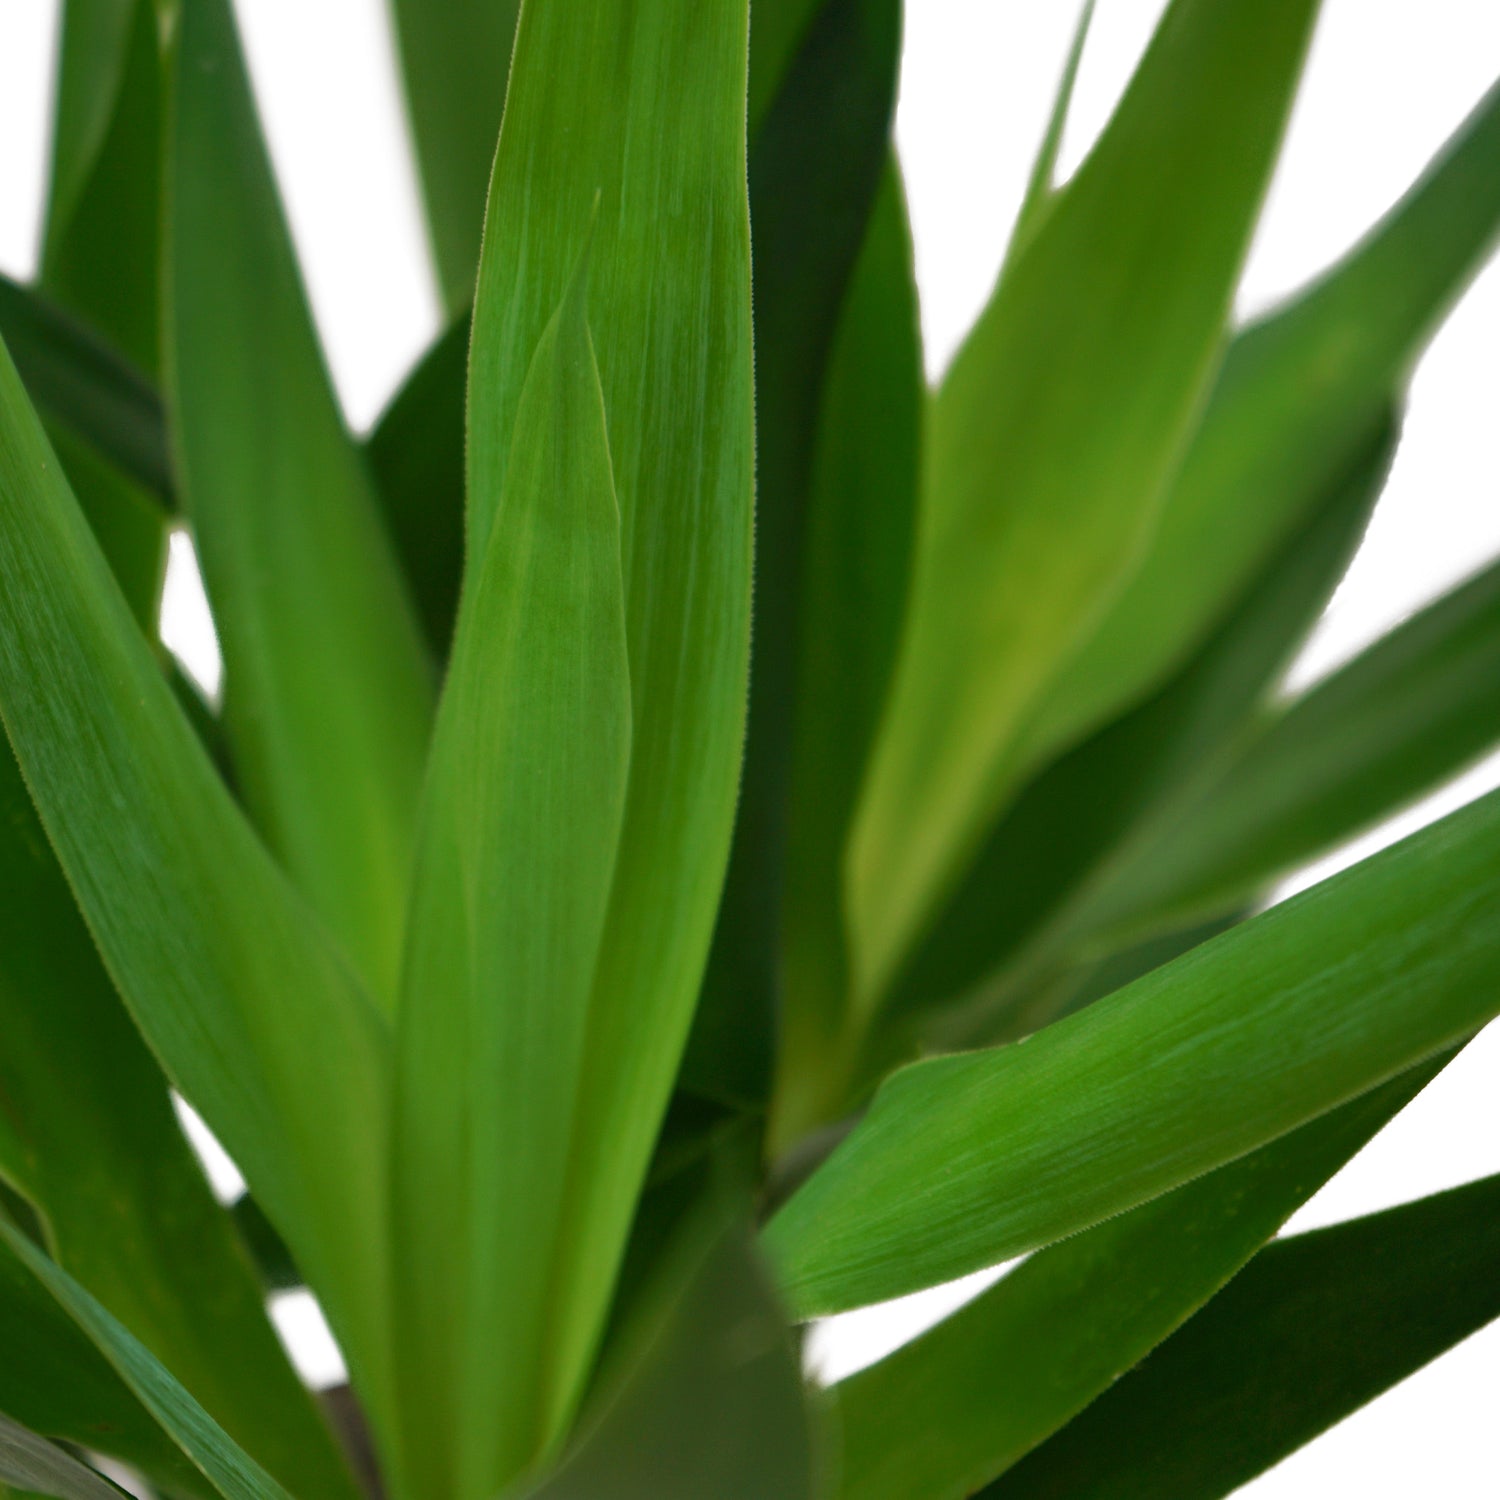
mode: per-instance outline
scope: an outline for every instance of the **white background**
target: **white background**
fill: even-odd
[[[437,326],[438,312],[381,0],[238,0],[253,70],[325,343],[350,421],[365,428]],[[1339,255],[1402,190],[1500,71],[1500,5],[1494,0],[1326,0],[1302,96],[1244,280],[1239,310],[1253,316]],[[929,369],[940,371],[982,303],[996,271],[1079,4],[1005,0],[911,0],[898,132],[914,220]],[[1364,546],[1292,680],[1309,682],[1500,551],[1500,266],[1478,280],[1419,368],[1397,465]],[[1456,1350],[1242,1492],[1266,1500],[1318,1495],[1491,1497],[1500,1492],[1500,1448],[1493,1407],[1500,1390],[1500,1324]],[[1500,1028],[1493,1028],[1298,1216],[1293,1227],[1313,1227],[1500,1170]],[[44,174],[56,0],[0,0],[0,269],[23,277],[33,269]],[[1072,171],[1107,115],[1162,8],[1162,0],[1101,0],[1065,138],[1062,172]],[[842,1319],[820,1331],[813,1354],[827,1374],[849,1369],[914,1331],[990,1277]],[[175,548],[165,627],[191,666],[212,679],[217,663],[186,547]],[[1500,782],[1500,762],[1493,758],[1428,802],[1301,879],[1305,884]],[[337,1354],[320,1339],[314,1310],[297,1297],[280,1302],[277,1316],[309,1374],[327,1380],[337,1371]]]

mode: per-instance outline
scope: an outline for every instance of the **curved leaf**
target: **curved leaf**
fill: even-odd
[[[24,1485],[28,1491],[66,1500],[117,1500],[120,1492],[98,1474],[61,1449],[34,1434],[0,1412],[0,1479],[11,1485]]]

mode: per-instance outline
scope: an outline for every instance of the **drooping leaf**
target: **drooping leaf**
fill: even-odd
[[[250,1451],[307,1497],[352,1495],[350,1480],[332,1438],[291,1367],[266,1316],[259,1286],[227,1217],[215,1200],[175,1120],[164,1078],[119,1003],[6,747],[0,770],[0,1092],[0,1173],[35,1208],[55,1258],[141,1339]],[[38,1423],[0,1399],[0,1408]]]
[[[780,1309],[748,1235],[738,1228],[705,1238],[703,1222],[694,1222],[677,1238],[627,1340],[627,1353],[616,1361],[597,1410],[585,1413],[578,1440],[555,1472],[524,1492],[528,1500],[784,1500],[811,1500],[814,1492],[814,1451],[797,1355]]]
[[[0,1412],[0,1480],[12,1485],[24,1485],[29,1492],[53,1497],[57,1500],[119,1500],[120,1492],[97,1473],[60,1448],[33,1433]]]
[[[1385,478],[1396,435],[1385,421],[1357,461],[1274,557],[1187,666],[1155,696],[1065,756],[1029,785],[995,829],[949,907],[918,949],[891,1002],[891,1030],[914,1028],[929,1044],[955,1043],[1008,1039],[1047,1020],[1058,996],[1041,993],[1083,960],[1088,929],[1076,915],[1161,810],[1233,754],[1238,739],[1266,713],[1268,695],[1347,567]]]
[[[32,401],[161,500],[169,503],[172,491],[164,418],[159,395],[144,375],[111,347],[45,297],[0,275],[0,326]]]
[[[810,482],[825,367],[889,146],[901,36],[899,0],[825,0],[750,145],[749,177],[753,243],[757,455],[755,576],[748,736],[731,857],[684,1077],[686,1084],[714,1097],[760,1103],[769,1093],[780,977],[780,935],[799,656],[807,637],[800,621]]]
[[[225,1500],[292,1500],[288,1493],[237,1446],[158,1360],[73,1279],[55,1265],[5,1218],[0,1215],[0,1240],[49,1291],[88,1335],[113,1368]]]
[[[964,1308],[912,1343],[836,1387],[842,1445],[842,1500],[963,1500],[1056,1431],[1218,1291],[1301,1204],[1423,1087],[1448,1059],[1445,1054],[1239,1160],[1084,1233],[1040,1251]]]
[[[44,826],[116,986],[174,1082],[225,1143],[315,1286],[378,1420],[389,1411],[385,1348],[385,1144],[389,1047],[378,1014],[243,819],[176,703],[65,483],[8,356],[0,358],[0,715]]]
[[[1500,1178],[1490,1178],[1381,1213],[1274,1243],[1262,1252],[1230,1287],[1078,1418],[982,1494],[986,1500],[1157,1500],[1218,1500],[1500,1315]]]
[[[1492,566],[1406,622],[1307,693],[1264,717],[1225,760],[1154,819],[1089,899],[1078,921],[1099,940],[1207,919],[1400,809],[1500,742],[1500,566]]]
[[[1500,1008],[1500,869],[1494,853],[1500,830],[1500,794],[1489,796],[1321,885],[1221,935],[1109,997],[1018,1044],[915,1064],[891,1077],[855,1130],[771,1222],[765,1237],[794,1311],[805,1317],[894,1296],[991,1264],[1097,1223],[1243,1154],[1469,1035]]]
[[[168,395],[178,472],[225,658],[225,720],[242,798],[273,849],[382,999],[394,1000],[419,790],[431,713],[432,684],[415,614],[383,528],[369,474],[343,423],[325,366],[276,193],[227,0],[196,0],[183,8],[174,38],[168,160],[169,206],[164,284],[168,307]]]
[[[429,349],[385,411],[367,441],[366,451],[392,541],[425,630],[429,651],[435,660],[445,661],[452,637],[464,560],[464,490],[465,402],[471,322],[464,316],[454,321]]]
[[[910,235],[899,173],[893,159],[886,170],[863,250],[850,282],[821,397],[819,429],[808,498],[785,876],[777,1095],[772,1125],[773,1155],[778,1155],[808,1128],[842,1104],[839,1058],[849,981],[843,914],[843,850],[895,656],[913,539],[925,389]]]
[[[399,1046],[396,1176],[397,1257],[402,1268],[401,1361],[410,1482],[423,1494],[489,1495],[548,1449],[572,1413],[599,1331],[602,1291],[559,1275],[573,1193],[570,1154],[590,1102],[583,1082],[596,972],[622,823],[631,752],[631,706],[618,514],[599,378],[588,329],[584,266],[539,343],[520,403],[504,494],[486,544],[487,555],[463,602],[433,750],[414,891]]]
[[[393,16],[430,237],[444,301],[451,314],[467,309],[474,293],[488,185],[504,105],[520,0],[394,0]]]
[[[160,143],[162,76],[155,0],[66,0],[62,7],[51,182],[41,257],[41,283],[57,299],[103,333],[143,370],[156,371],[159,351],[158,279],[161,206]]]
[[[746,6],[743,0],[641,6],[620,0],[585,0],[580,4],[523,8],[490,200],[475,316],[469,390],[467,567],[472,581],[512,467],[520,385],[545,325],[559,303],[586,227],[595,220],[588,300],[620,512],[633,739],[625,818],[594,988],[569,1170],[570,1233],[555,1266],[556,1284],[578,1294],[553,1350],[559,1373],[583,1366],[607,1299],[682,1050],[707,951],[728,850],[743,734],[748,649],[754,440],[745,146]]]
[[[1276,153],[1317,5],[1314,0],[1175,0],[1100,142],[1015,256],[938,393],[928,430],[919,543],[900,656],[849,852],[849,902],[858,999],[868,1008],[959,873],[1024,769],[1015,754],[1031,711],[1149,537],[1182,446],[1217,367],[1233,290]]]
[[[1068,742],[1109,712],[1137,698],[1193,649],[1229,599],[1343,471],[1385,409],[1398,405],[1416,358],[1466,283],[1484,262],[1500,233],[1500,93],[1497,87],[1480,104],[1408,194],[1351,254],[1287,307],[1243,331],[1231,348],[1142,563],[1050,690],[1028,732],[1026,754],[1033,759]]]
[[[128,1462],[168,1491],[207,1496],[211,1489],[90,1341],[10,1249],[0,1246],[0,1345],[6,1353],[0,1364],[0,1409],[35,1432]]]

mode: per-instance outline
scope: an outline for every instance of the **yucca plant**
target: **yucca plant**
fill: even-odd
[[[697,0],[397,0],[395,17],[435,258],[453,320],[365,442],[350,435],[329,382],[262,139],[228,0],[65,0],[51,186],[38,286],[0,289],[0,710],[11,749],[0,770],[0,1478],[62,1498],[115,1494],[99,1468],[167,1496],[403,1500],[899,1500],[1221,1496],[1500,1312],[1500,1181],[1492,1179],[1327,1231],[1277,1241],[1278,1227],[1500,1009],[1500,793],[1268,911],[1274,881],[1440,782],[1500,739],[1500,566],[1483,572],[1300,697],[1277,684],[1341,573],[1381,487],[1414,361],[1500,227],[1500,91],[1347,258],[1268,318],[1234,329],[1232,299],[1317,14],[1316,0],[1173,0],[1104,134],[1065,186],[1053,180],[1077,46],[994,295],[937,389],[925,386],[902,187],[890,144],[901,0]],[[824,1392],[803,1377],[791,1326],[1026,1255],[1026,1261],[928,1334]],[[194,535],[225,657],[223,706],[201,698],[157,640],[165,539],[180,524]],[[264,1313],[270,1285],[315,1291],[348,1360],[352,1388],[319,1402],[296,1378]],[[253,1196],[221,1208],[176,1125],[177,1089],[243,1168]]]

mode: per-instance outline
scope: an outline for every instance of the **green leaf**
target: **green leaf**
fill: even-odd
[[[779,1307],[747,1233],[737,1229],[706,1239],[700,1222],[681,1233],[628,1340],[629,1350],[604,1378],[605,1393],[596,1410],[586,1413],[578,1439],[555,1473],[524,1492],[528,1500],[775,1500],[812,1500],[814,1453],[797,1354]]]
[[[0,771],[0,1074],[0,1172],[35,1208],[55,1258],[154,1351],[246,1447],[306,1496],[351,1496],[352,1484],[338,1451],[267,1321],[260,1288],[226,1215],[216,1202],[175,1120],[163,1076],[120,1005],[7,749]],[[1,1399],[0,1408],[25,1416]]]
[[[38,1433],[125,1461],[171,1493],[205,1495],[213,1491],[89,1340],[24,1264],[6,1247],[0,1245],[0,1344],[6,1356],[0,1363],[0,1409]]]
[[[164,416],[159,395],[146,377],[113,348],[45,297],[0,275],[0,328],[33,401],[165,504],[172,494]]]
[[[631,705],[617,508],[600,384],[588,329],[586,268],[582,262],[564,303],[542,336],[521,398],[506,484],[482,565],[463,602],[434,744],[415,882],[400,1034],[396,1172],[397,1259],[402,1269],[400,1328],[410,1483],[422,1494],[491,1494],[548,1448],[569,1420],[595,1348],[609,1283],[580,1285],[559,1272],[576,1197],[592,1187],[573,1178],[572,1148],[589,1123],[585,1078],[597,967],[622,824],[631,753]]]
[[[1018,252],[943,383],[929,422],[919,543],[901,653],[849,853],[849,905],[858,1003],[869,1008],[954,881],[1024,768],[1015,755],[1030,713],[1150,536],[1169,478],[1218,363],[1233,291],[1281,136],[1317,5],[1311,0],[1175,0],[1101,141]]]
[[[168,311],[168,397],[181,491],[194,531],[225,660],[225,721],[242,798],[272,847],[383,1001],[394,999],[433,689],[418,626],[361,455],[346,431],[325,368],[267,159],[227,0],[194,0],[181,13],[174,41],[168,160],[169,214],[164,282]]]
[[[852,1500],[963,1500],[1058,1429],[1223,1287],[1295,1210],[1410,1100],[1449,1059],[1444,1055],[1245,1157],[1130,1212],[1040,1251],[967,1306],[908,1346],[835,1387],[843,1446],[841,1498]]]
[[[1272,559],[1185,668],[1154,696],[1063,757],[1030,784],[995,830],[931,936],[919,947],[893,998],[889,1031],[917,1030],[929,1046],[1010,1039],[1042,1023],[1073,990],[1071,977],[1058,986],[1060,970],[1076,975],[1090,948],[1086,914],[1093,890],[1110,879],[1163,810],[1234,755],[1238,741],[1267,713],[1267,696],[1344,572],[1384,481],[1397,436],[1389,419],[1378,428],[1364,452]]]
[[[6,1219],[0,1215],[0,1238],[89,1335],[99,1350],[225,1500],[291,1500],[285,1491],[237,1446],[152,1354],[62,1269],[56,1266]]]
[[[156,8],[152,0],[67,0],[62,9],[51,184],[41,259],[41,283],[55,298],[98,328],[145,371],[155,372],[158,362],[158,288],[161,203],[161,69]]]
[[[826,0],[813,23],[750,147],[749,176],[753,247],[757,462],[754,627],[747,743],[731,859],[683,1081],[712,1097],[761,1103],[769,1093],[779,985],[779,940],[799,659],[807,638],[800,624],[809,493],[824,371],[889,148],[901,35],[899,0]]]
[[[786,75],[821,7],[827,5],[827,0],[752,0],[752,12],[748,114],[751,139],[755,138],[762,122],[780,93]]]
[[[1215,1500],[1229,1493],[1500,1315],[1500,1176],[1491,1178],[1352,1222],[1279,1241],[1262,1252],[1226,1291],[1077,1419],[984,1493],[985,1500],[1156,1499]]]
[[[593,993],[570,1167],[570,1234],[555,1267],[556,1285],[580,1291],[571,1328],[555,1348],[558,1372],[577,1370],[601,1315],[584,1304],[607,1299],[682,1051],[710,939],[731,832],[744,727],[749,634],[754,436],[745,147],[746,7],[743,0],[710,5],[672,0],[645,8],[622,0],[582,0],[577,5],[524,7],[489,205],[470,358],[467,565],[472,583],[508,482],[522,377],[562,294],[588,224],[595,220],[588,300],[620,512],[633,739],[625,818]]]
[[[64,1500],[118,1500],[120,1492],[97,1473],[55,1446],[0,1413],[0,1480],[26,1486],[30,1491]]]
[[[473,297],[487,190],[503,110],[520,0],[394,0],[393,15],[430,236],[444,300],[451,313],[465,310]]]
[[[824,382],[807,511],[793,753],[786,843],[778,1075],[772,1130],[773,1157],[842,1104],[838,1057],[849,979],[843,919],[842,854],[895,657],[914,531],[925,388],[910,235],[900,175],[893,157],[886,169],[863,250],[852,277]]]
[[[1498,87],[1482,102],[1408,194],[1345,260],[1289,305],[1236,337],[1142,563],[1048,693],[1028,733],[1026,753],[1034,759],[1063,744],[1160,680],[1211,627],[1219,612],[1348,464],[1384,411],[1398,405],[1416,357],[1468,280],[1485,261],[1500,231],[1500,93]]]
[[[808,1317],[893,1296],[988,1265],[1085,1228],[1255,1148],[1470,1034],[1500,1008],[1500,925],[1493,920],[1500,879],[1494,852],[1500,833],[1500,793],[1481,800],[1309,892],[1227,932],[1074,1016],[1012,1046],[914,1064],[888,1080],[855,1130],[771,1222],[765,1237],[794,1311]]]
[[[385,1170],[389,1044],[377,1012],[247,825],[177,705],[64,481],[8,356],[0,359],[0,713],[37,809],[113,980],[173,1082],[201,1113],[242,1168],[317,1290],[378,1421],[389,1412],[386,1355]]]
[[[1398,810],[1458,771],[1500,740],[1500,565],[1495,565],[1419,613],[1306,694],[1268,714],[1245,735],[1227,759],[1159,813],[1093,892],[1077,920],[1099,942],[1180,925],[1220,913]]]
[[[461,316],[431,346],[381,416],[364,447],[388,528],[425,632],[432,659],[445,662],[452,638],[464,561],[465,453],[465,407],[470,320]]]

